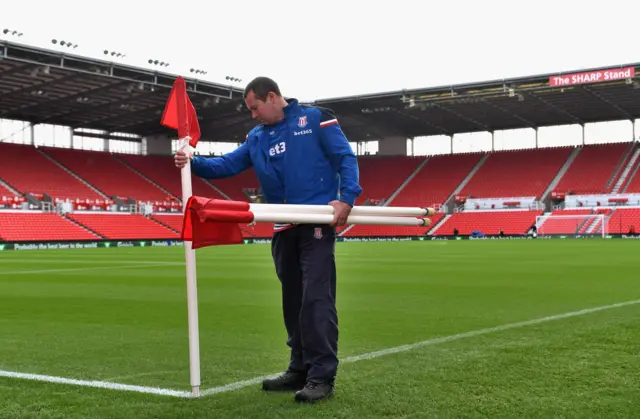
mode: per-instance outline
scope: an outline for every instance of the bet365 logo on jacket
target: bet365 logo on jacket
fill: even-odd
[[[285,142],[281,142],[270,148],[269,152],[270,156],[273,156],[277,154],[281,154],[285,152],[286,151],[286,147]]]

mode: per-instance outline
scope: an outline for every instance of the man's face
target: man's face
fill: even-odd
[[[272,92],[268,94],[264,101],[256,98],[254,92],[250,90],[245,100],[246,105],[251,112],[252,118],[260,121],[265,124],[272,124],[278,121],[281,110],[275,104],[276,95]]]

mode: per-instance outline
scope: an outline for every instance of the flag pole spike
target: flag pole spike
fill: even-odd
[[[200,397],[200,387],[201,383],[200,368],[198,309],[196,267],[195,252],[192,247],[193,243],[189,241],[184,241],[186,264],[187,297],[188,309],[188,323],[189,343],[190,365],[190,381],[193,397]],[[186,211],[188,201],[192,194],[192,181],[190,164],[186,164],[181,170],[183,213]],[[183,151],[190,157],[191,153],[189,141],[192,139],[188,136],[179,140],[179,150]]]

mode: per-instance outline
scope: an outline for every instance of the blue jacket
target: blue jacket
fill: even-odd
[[[230,177],[253,167],[258,177],[266,202],[276,204],[298,204],[325,205],[334,200],[338,199],[352,206],[362,190],[359,184],[359,173],[357,158],[331,110],[299,104],[296,99],[288,99],[288,105],[283,109],[285,118],[280,124],[279,135],[284,137],[286,149],[282,166],[282,176],[284,183],[280,180],[270,163],[269,147],[275,126],[260,124],[249,132],[244,143],[232,152],[218,157],[195,156],[191,164],[192,172],[201,178],[212,179]]]

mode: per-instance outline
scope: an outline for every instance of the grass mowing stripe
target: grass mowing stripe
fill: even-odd
[[[352,363],[384,356],[408,351],[422,347],[445,343],[466,338],[482,335],[554,321],[593,313],[606,310],[639,304],[640,300],[633,300],[617,303],[570,312],[519,322],[511,323],[499,326],[481,329],[453,335],[430,339],[410,344],[385,349],[345,358],[340,361],[342,363]],[[264,379],[274,377],[276,374],[270,376],[258,377],[204,390],[201,395],[206,396],[239,389],[259,383]]]
[[[386,349],[345,358],[341,363],[352,363],[407,351],[422,347],[434,345],[486,334],[559,320],[593,313],[606,310],[639,304],[640,300],[629,301],[575,311],[519,322],[452,335]],[[0,377],[14,378],[47,382],[61,384],[75,385],[113,390],[126,391],[183,398],[193,397],[190,392],[184,391],[124,384],[111,382],[82,380],[44,375],[6,371],[0,370]],[[260,383],[264,379],[275,375],[258,377],[200,391],[202,396],[208,396],[240,389]]]
[[[158,266],[172,266],[185,265],[182,263],[158,262],[160,263],[151,263],[127,265],[113,265],[101,267],[70,268],[52,269],[27,270],[13,271],[0,271],[0,275],[8,275],[31,274],[50,273],[84,271],[89,271],[111,269],[127,269]]]

